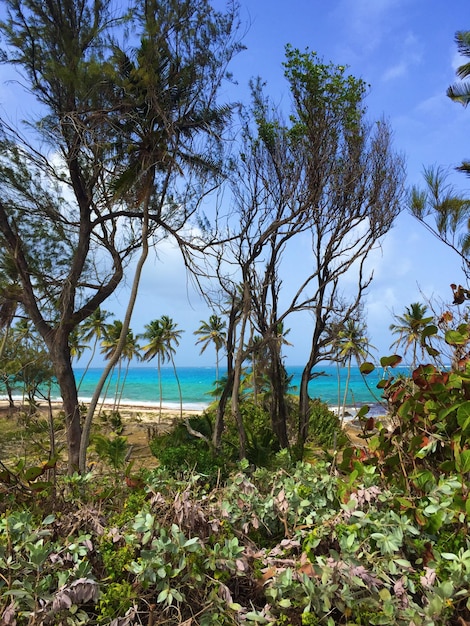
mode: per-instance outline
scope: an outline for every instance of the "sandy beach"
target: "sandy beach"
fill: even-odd
[[[105,413],[109,414],[113,410],[118,410],[122,420],[127,420],[153,423],[159,420],[161,410],[161,419],[167,422],[180,419],[181,413],[179,408],[172,408],[162,407],[161,409],[157,406],[146,404],[123,402],[116,409],[113,402],[106,402],[103,404],[98,404],[96,411],[96,416]],[[183,405],[182,418],[195,416],[201,414],[202,410],[186,409]],[[14,407],[10,410],[15,413],[24,410],[29,410],[29,407],[17,400]],[[0,400],[0,410],[3,415],[10,409],[8,400]],[[54,401],[50,403],[53,412],[60,411],[63,407],[61,402]],[[38,409],[42,412],[47,412],[48,408],[48,403],[44,401],[38,403]]]

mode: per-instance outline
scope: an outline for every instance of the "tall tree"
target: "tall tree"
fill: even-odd
[[[177,325],[172,318],[164,314],[160,319],[160,326],[161,326],[166,358],[171,362],[178,389],[180,410],[180,416],[182,419],[182,390],[175,362],[174,356],[176,352],[176,347],[178,347],[183,330],[177,328]]]
[[[117,411],[119,407],[131,360],[139,357],[139,347],[135,336],[131,329],[128,329],[124,346],[119,352],[117,364],[117,369],[115,393],[114,398],[113,411]],[[101,352],[104,356],[106,360],[111,360],[115,355],[118,349],[122,332],[123,322],[120,320],[114,320],[113,322],[104,326],[103,335],[101,342]],[[126,364],[124,375],[122,375],[122,366],[124,360]]]
[[[182,415],[182,396],[179,378],[177,372],[174,359],[175,347],[179,345],[180,337],[183,331],[178,329],[174,321],[168,315],[164,315],[160,318],[152,321],[145,326],[145,331],[141,337],[149,342],[142,347],[143,353],[143,360],[150,360],[157,357],[157,366],[159,382],[159,407],[160,409],[159,416],[161,420],[163,395],[161,373],[161,365],[168,361],[172,364],[173,369],[178,386],[180,403],[180,412]]]
[[[76,385],[71,364],[69,338],[75,327],[89,317],[116,289],[133,254],[142,249],[134,280],[130,305],[124,319],[120,344],[108,365],[112,369],[124,347],[142,267],[148,252],[148,241],[156,242],[164,235],[174,236],[183,253],[192,243],[181,233],[208,187],[213,186],[219,163],[221,138],[231,110],[218,101],[219,88],[226,75],[227,64],[240,47],[235,38],[237,29],[237,6],[230,2],[226,13],[214,11],[207,0],[135,2],[124,15],[111,0],[2,0],[7,14],[0,26],[4,47],[3,60],[17,68],[37,102],[36,118],[14,130],[3,120],[0,142],[0,244],[14,261],[21,290],[14,295],[47,345],[62,395],[67,424],[69,470],[84,469],[91,422],[100,390],[95,391],[82,433]],[[118,27],[128,20],[128,29],[137,45],[134,50],[124,39],[120,44]]]
[[[202,355],[209,345],[213,343],[216,353],[216,381],[219,381],[219,351],[225,346],[226,340],[226,334],[225,330],[226,326],[226,322],[221,319],[218,315],[212,314],[207,321],[200,320],[201,325],[194,333],[198,338],[195,344],[202,344],[201,347],[200,354]]]
[[[161,422],[162,412],[163,392],[161,374],[161,365],[165,362],[166,356],[166,347],[161,324],[160,319],[155,319],[145,325],[145,331],[140,337],[148,342],[141,348],[144,352],[142,357],[144,361],[148,361],[157,358],[157,368],[159,391],[159,419]]]
[[[337,354],[336,358],[338,365],[347,366],[347,373],[343,397],[341,412],[341,417],[344,418],[350,380],[352,362],[355,361],[358,366],[370,355],[371,351],[374,347],[369,340],[365,323],[360,319],[355,319],[349,318],[342,327],[337,328],[334,332],[333,341]],[[338,403],[338,412],[340,409],[340,403]]]
[[[233,193],[234,205],[231,228],[235,222],[240,236],[225,251],[218,266],[228,268],[223,278],[227,283],[238,267],[236,278],[243,286],[242,316],[249,316],[262,340],[269,350],[272,365],[271,380],[273,399],[271,410],[272,428],[281,446],[288,445],[286,418],[285,382],[278,328],[291,315],[307,311],[312,322],[304,321],[305,335],[310,337],[310,352],[302,374],[299,395],[298,441],[301,447],[306,440],[310,415],[309,384],[315,376],[313,369],[317,364],[334,356],[331,333],[332,323],[345,323],[359,308],[372,277],[365,270],[367,256],[389,229],[401,209],[405,175],[403,158],[393,151],[390,127],[383,121],[373,124],[366,121],[364,100],[367,88],[364,82],[348,75],[346,67],[323,63],[315,54],[287,47],[285,73],[290,91],[292,106],[287,120],[265,95],[261,80],[253,83],[253,107],[244,124],[244,140],[234,177]],[[284,266],[286,256],[301,245],[306,251],[303,262],[287,275]],[[348,274],[348,297],[344,294],[343,278]],[[356,277],[356,287],[351,288],[351,275]],[[250,355],[243,343],[244,358]]]

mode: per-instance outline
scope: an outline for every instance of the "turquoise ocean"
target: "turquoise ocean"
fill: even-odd
[[[180,383],[184,409],[204,410],[213,400],[210,394],[214,387],[215,375],[215,367],[176,367]],[[121,397],[121,404],[145,406],[159,406],[159,386],[158,371],[156,367],[130,367],[127,373]],[[357,408],[365,404],[370,405],[370,414],[383,414],[384,410],[377,384],[384,374],[380,367],[364,379],[357,367],[352,367],[346,401],[347,406]],[[338,370],[336,366],[327,365],[313,370],[319,375],[309,383],[309,393],[312,398],[319,398],[334,408],[338,405]],[[178,387],[172,367],[161,367],[161,378],[163,394],[162,406],[166,408],[179,408],[179,396]],[[75,374],[79,389],[79,398],[85,402],[90,399],[102,372],[102,368],[91,368],[87,371],[76,367]],[[292,376],[291,393],[295,395],[299,389],[302,367],[287,367],[288,374]],[[105,385],[103,397],[106,391],[106,399],[112,402],[118,384],[117,373]],[[346,386],[347,368],[340,368],[340,383],[339,404],[342,405]],[[126,372],[122,371],[120,385]],[[220,376],[224,376],[224,371],[220,370]]]

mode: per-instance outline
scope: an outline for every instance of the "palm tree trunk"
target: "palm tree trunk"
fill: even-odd
[[[79,391],[85,377],[90,367],[95,355],[96,351],[97,344],[97,340],[95,340],[93,347],[91,356],[85,368],[83,373],[77,386],[77,391]]]
[[[349,388],[350,379],[351,367],[351,360],[349,357],[348,361],[347,370],[347,375],[345,385],[345,389],[343,397],[343,402],[341,414],[341,424],[343,424],[345,415],[346,404],[347,400],[347,396]]]
[[[128,373],[130,366],[131,359],[128,359],[126,367],[124,374],[122,383],[119,395],[119,398],[117,408],[119,410],[122,399],[124,389],[128,374]]]
[[[160,354],[158,354],[157,359],[157,367],[159,386],[159,423],[161,422],[162,414],[162,408],[163,392],[162,388],[161,369],[161,359]]]
[[[113,412],[117,411],[118,403],[119,393],[121,378],[122,364],[122,360],[123,359],[119,358],[117,366],[117,377],[116,381],[114,397],[113,406]]]
[[[173,357],[172,360],[173,369],[174,373],[177,384],[179,396],[180,414],[180,419],[182,419],[183,415],[183,409],[182,392],[180,383]]]

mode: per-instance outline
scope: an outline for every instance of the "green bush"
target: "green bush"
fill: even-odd
[[[334,446],[337,447],[345,442],[345,436],[341,427],[341,422],[339,418],[335,413],[331,411],[326,403],[319,399],[313,399],[310,404],[310,429],[309,427],[310,437],[314,443],[322,447],[330,448]]]
[[[189,421],[192,429],[202,434],[207,440],[191,435],[183,422],[177,424],[171,432],[164,435],[155,437],[149,444],[151,452],[159,461],[161,466],[168,470],[173,476],[178,477],[185,473],[195,471],[204,475],[213,480],[220,478],[225,479],[228,474],[231,459],[227,459],[226,455],[216,455],[211,448],[210,444],[211,432],[211,425],[207,418],[203,416]]]

